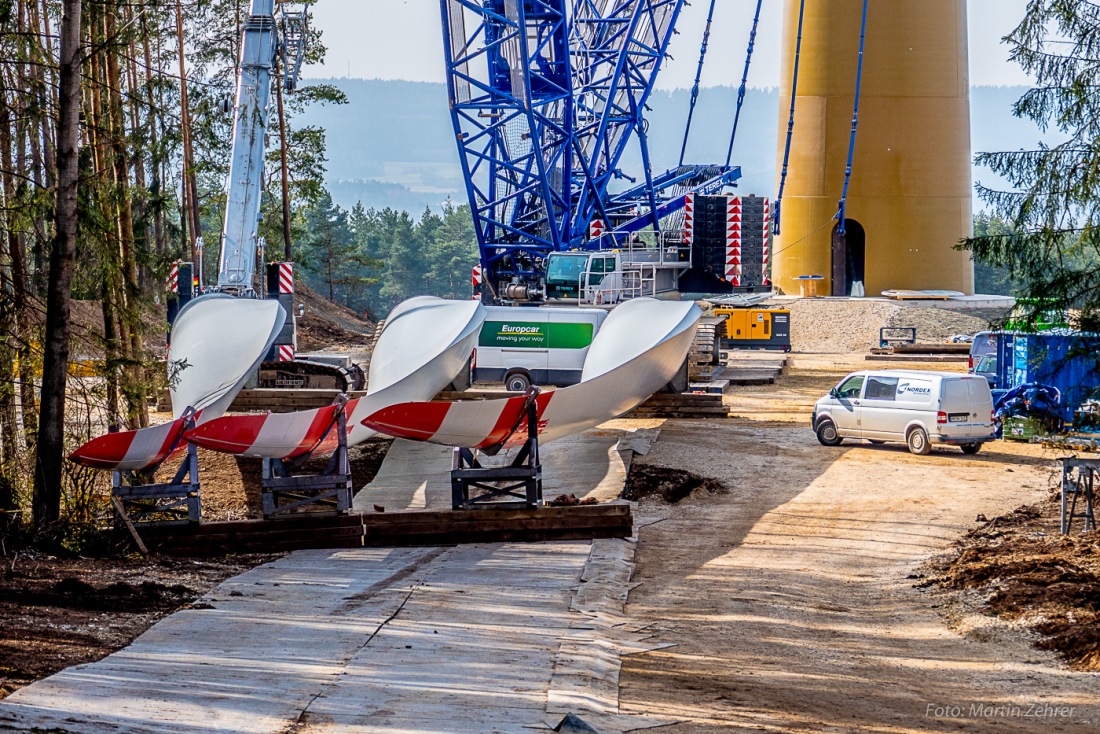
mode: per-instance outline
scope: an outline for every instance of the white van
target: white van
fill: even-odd
[[[490,306],[481,330],[471,366],[471,382],[504,383],[508,390],[523,392],[532,384],[564,386],[579,382],[588,348],[607,315],[605,310],[588,308]]]
[[[983,443],[995,439],[992,398],[988,382],[982,377],[948,372],[891,370],[887,371],[861,371],[848,376],[815,404],[811,424],[822,444],[836,447],[846,438],[866,439],[875,444],[891,441],[905,442],[913,454],[928,454],[933,443],[956,445],[966,454],[976,454]]]

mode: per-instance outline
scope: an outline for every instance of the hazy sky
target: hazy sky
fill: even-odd
[[[439,0],[318,0],[312,9],[314,27],[322,28],[328,52],[326,65],[306,67],[306,77],[344,77],[444,81]],[[999,41],[1021,20],[1027,0],[968,0],[971,83],[977,85],[1027,84],[1027,77],[1007,59],[1007,49]],[[704,72],[703,84],[729,84],[729,69],[735,69],[738,80],[744,63],[745,49],[756,0],[718,0],[707,65]],[[684,9],[669,51],[673,58],[661,73],[658,86],[662,88],[690,87],[693,80],[709,1],[696,0]],[[752,86],[765,87],[778,85],[781,0],[765,0],[750,80]]]

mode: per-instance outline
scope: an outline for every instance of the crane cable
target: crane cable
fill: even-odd
[[[754,19],[748,42],[747,54],[742,81],[738,91],[736,111],[725,164],[728,168],[731,163],[733,148],[738,127],[739,120],[747,89],[747,80],[751,64],[763,0],[757,0]]]
[[[854,102],[851,134],[845,176],[845,180],[841,198],[838,203],[838,211],[836,217],[839,221],[837,231],[842,237],[845,233],[846,203],[851,176],[857,134],[859,106],[861,87],[865,40],[868,9],[868,0],[863,0],[863,10]]]
[[[716,0],[711,0],[701,47],[700,55],[693,87],[691,93],[690,106],[678,165],[683,166],[693,117],[699,94],[701,77],[707,52]]]
[[[800,55],[803,33],[803,26],[805,7],[805,0],[801,0],[799,12],[799,17],[793,69],[790,111],[784,155],[779,186],[773,214],[773,230],[775,235],[780,235],[781,207],[783,194],[787,177],[793,137],[795,117],[795,110],[800,62]]]

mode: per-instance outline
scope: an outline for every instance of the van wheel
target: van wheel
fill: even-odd
[[[507,390],[514,392],[525,392],[531,385],[531,380],[525,373],[519,372],[509,374],[506,378],[505,385]]]
[[[837,446],[841,444],[843,440],[838,434],[835,424],[831,420],[825,419],[819,422],[815,431],[818,439],[821,444],[827,446]]]
[[[926,455],[930,453],[931,448],[927,433],[923,428],[917,427],[913,427],[908,433],[906,438],[908,447],[911,453],[918,455]]]
[[[971,455],[977,454],[981,447],[982,443],[973,443],[971,444],[964,444],[960,445],[960,448],[964,454]]]

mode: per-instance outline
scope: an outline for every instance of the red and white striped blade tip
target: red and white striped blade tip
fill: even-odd
[[[198,446],[223,453],[238,454],[284,459],[296,457],[318,449],[323,439],[334,448],[337,438],[330,431],[339,406],[327,406],[323,408],[291,413],[224,416],[202,424],[188,432],[184,438]]]
[[[407,402],[380,409],[361,421],[363,425],[385,435],[411,440],[467,448],[485,449],[505,442],[512,443],[516,436],[526,439],[525,396],[496,400],[447,402]],[[545,427],[541,418],[555,392],[543,392],[536,400],[536,411],[540,434]]]
[[[121,470],[142,471],[159,465],[171,455],[183,449],[187,445],[179,439],[184,427],[183,418],[171,422],[147,428],[109,433],[92,439],[71,453],[68,458],[75,463],[83,466],[106,470]]]

